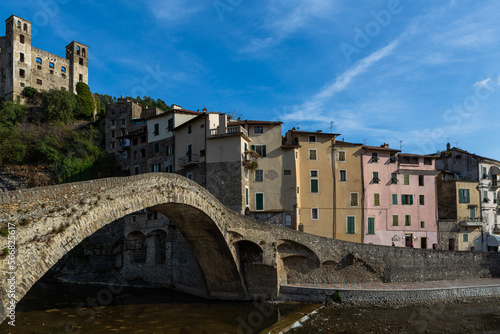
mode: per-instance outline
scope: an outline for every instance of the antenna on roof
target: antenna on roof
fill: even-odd
[[[403,143],[403,140],[400,140],[400,150],[402,150],[402,148],[406,145],[401,144]]]
[[[333,132],[333,126],[334,122],[332,120],[330,123],[330,130],[332,134]]]
[[[363,141],[365,146],[366,144],[367,139],[364,139]]]

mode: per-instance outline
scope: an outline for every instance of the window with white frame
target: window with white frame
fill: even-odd
[[[310,135],[309,138],[309,143],[316,143],[316,136],[314,135]]]
[[[319,218],[319,212],[318,208],[312,208],[311,211],[311,219],[314,220],[318,220]]]
[[[256,169],[254,175],[254,181],[257,182],[263,182],[263,170],[261,169]]]
[[[317,160],[317,150],[315,149],[309,149],[309,160]]]
[[[313,193],[318,193],[319,191],[319,184],[318,171],[316,170],[310,170],[310,192]]]
[[[251,150],[255,151],[261,157],[266,157],[267,153],[266,152],[266,145],[251,145]]]
[[[244,179],[247,180],[248,180],[248,168],[244,167]]]
[[[359,206],[358,195],[358,193],[357,192],[353,192],[351,193],[350,194],[350,205],[351,207],[355,207]]]
[[[347,161],[346,160],[346,151],[339,151],[338,156],[338,161],[343,162]]]
[[[339,181],[343,182],[347,181],[347,171],[345,170],[339,170]]]

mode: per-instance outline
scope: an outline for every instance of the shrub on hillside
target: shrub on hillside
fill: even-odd
[[[53,91],[51,92],[43,93],[43,98],[47,120],[54,122],[55,121],[61,121],[67,123],[71,121],[74,117],[74,111],[77,104],[77,99],[75,94],[69,91]]]
[[[75,117],[81,119],[89,119],[93,117],[95,108],[95,103],[93,97],[87,84],[83,82],[78,82],[76,86],[77,97],[78,105],[75,112]]]
[[[27,108],[16,101],[2,102],[2,107],[0,113],[0,126],[4,126],[10,128],[14,126],[18,123],[22,121],[24,114]]]

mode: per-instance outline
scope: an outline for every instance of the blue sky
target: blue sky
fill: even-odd
[[[398,149],[402,141],[404,152],[431,153],[444,148],[448,139],[452,145],[485,156],[500,160],[499,134],[500,130],[500,2],[492,0],[478,1],[393,0],[381,1],[289,0],[285,1],[213,0],[79,1],[71,0],[1,1],[0,12],[6,20],[13,13],[33,22],[33,46],[64,56],[64,47],[73,40],[89,45],[90,66],[89,85],[93,92],[114,95],[147,95],[194,110],[205,107],[211,111],[233,112],[241,118],[284,121],[283,131],[295,127],[308,131],[322,130],[329,133],[332,121],[334,131],[347,141],[378,145],[385,142]]]

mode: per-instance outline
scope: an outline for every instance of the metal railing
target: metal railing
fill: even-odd
[[[189,164],[194,163],[199,163],[199,154],[195,154],[191,153],[192,154],[187,154],[182,157],[179,158],[178,161],[179,166],[182,167]]]
[[[239,125],[235,125],[237,126],[231,126],[227,127],[225,132],[223,133],[221,132],[219,128],[213,129],[210,130],[210,135],[213,136],[218,136],[228,134],[243,134],[247,136],[248,136],[248,134],[247,130],[243,127]]]

